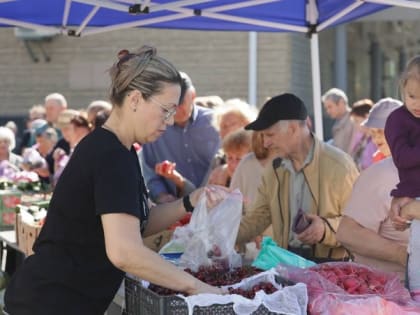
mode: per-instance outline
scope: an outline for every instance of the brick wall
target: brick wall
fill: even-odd
[[[134,49],[144,44],[155,45],[161,54],[169,59],[180,69],[190,74],[197,89],[199,95],[219,95],[225,99],[235,97],[247,99],[248,89],[248,32],[210,32],[140,29],[131,29],[78,38],[60,36],[47,43],[41,44],[51,59],[50,63],[44,60],[40,49],[36,43],[30,43],[35,55],[40,59],[38,63],[33,62],[22,41],[15,38],[13,29],[0,29],[0,68],[2,76],[0,83],[0,115],[26,115],[28,107],[36,103],[42,103],[45,96],[49,93],[58,91],[66,96],[71,107],[76,108],[83,108],[92,100],[98,98],[106,98],[109,81],[106,70],[116,58],[116,53],[123,48]],[[258,105],[262,104],[267,97],[283,91],[290,91],[292,84],[297,83],[296,92],[310,94],[296,77],[304,73],[300,66],[292,69],[292,64],[298,61],[295,55],[292,60],[293,37],[298,35],[291,35],[284,33],[258,33]],[[303,50],[297,55],[303,57]]]

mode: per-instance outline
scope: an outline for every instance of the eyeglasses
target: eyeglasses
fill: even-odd
[[[167,121],[171,119],[176,113],[177,108],[175,104],[174,107],[170,109],[169,109],[164,105],[158,101],[154,98],[150,96],[149,99],[154,103],[160,106],[163,111],[164,115],[164,120]]]

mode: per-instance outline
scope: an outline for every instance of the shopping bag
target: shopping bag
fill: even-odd
[[[274,240],[270,237],[264,237],[262,242],[262,246],[260,251],[257,257],[252,264],[252,266],[259,268],[263,270],[267,270],[277,266],[280,263],[287,265],[304,268],[316,265],[315,263],[302,257],[287,250],[278,246]]]

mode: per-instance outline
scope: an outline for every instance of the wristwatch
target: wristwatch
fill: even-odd
[[[194,208],[192,204],[191,203],[189,195],[187,195],[183,197],[183,205],[186,211],[187,212],[188,212],[192,213],[194,210]]]

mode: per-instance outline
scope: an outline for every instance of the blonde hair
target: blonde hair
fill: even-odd
[[[256,119],[258,112],[256,108],[250,105],[244,101],[238,98],[232,98],[234,99],[229,99],[225,101],[223,105],[215,108],[213,123],[214,127],[218,130],[220,130],[220,125],[223,117],[228,114],[234,114],[242,121],[244,126],[250,123]]]
[[[405,68],[405,69],[401,75],[400,80],[400,94],[402,99],[404,100],[404,89],[406,84],[409,79],[414,79],[419,82],[420,82],[420,55],[416,55],[416,56],[411,59],[410,59]]]
[[[127,50],[120,51],[118,55],[119,60],[111,67],[109,71],[111,79],[110,94],[110,99],[113,105],[121,106],[124,98],[126,94],[133,90],[139,90],[147,101],[149,97],[162,91],[164,82],[168,83],[179,84],[181,87],[181,78],[179,73],[175,67],[167,60],[157,55],[156,47],[144,46],[135,53],[131,53]]]
[[[33,105],[29,110],[29,118],[33,120],[38,119],[45,119],[46,115],[45,113],[46,111],[44,106],[39,104],[35,104],[37,105]]]
[[[224,152],[228,152],[233,150],[238,151],[244,148],[248,148],[250,152],[251,148],[251,136],[252,132],[243,129],[239,129],[241,130],[238,130],[228,134],[224,139],[222,143],[222,145]]]
[[[252,134],[252,151],[254,152],[255,156],[258,160],[266,159],[269,155],[269,150],[266,148],[264,146],[263,132],[261,131],[254,131]]]

